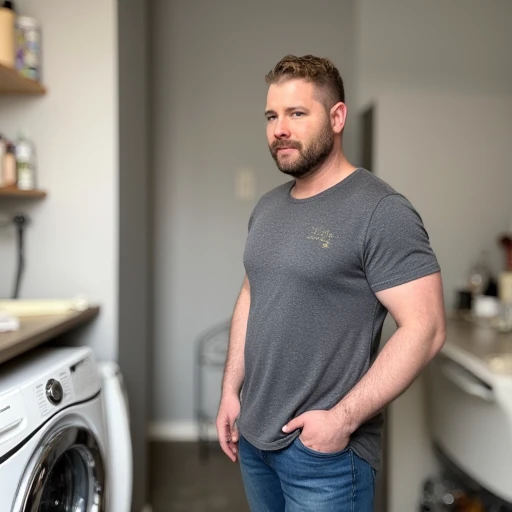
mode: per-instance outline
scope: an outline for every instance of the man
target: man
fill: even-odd
[[[239,457],[248,500],[252,511],[370,512],[373,508],[375,472],[379,465],[381,410],[408,387],[444,343],[445,321],[440,270],[421,219],[408,201],[372,173],[349,164],[342,150],[342,136],[347,116],[342,79],[330,60],[309,56],[290,56],[283,58],[265,78],[269,85],[266,110],[268,147],[279,169],[295,179],[263,195],[251,215],[244,259],[246,276],[234,310],[217,426],[221,448],[234,462]],[[388,311],[397,324],[397,331],[378,354],[381,329]]]

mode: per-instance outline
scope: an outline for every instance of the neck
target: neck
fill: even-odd
[[[348,161],[341,150],[337,151],[333,149],[333,151],[322,165],[306,176],[295,180],[295,184],[292,191],[292,196],[297,199],[303,199],[311,197],[320,193],[337,184],[354,172],[357,168]]]

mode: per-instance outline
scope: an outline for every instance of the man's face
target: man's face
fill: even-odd
[[[297,178],[303,177],[312,173],[323,163],[332,151],[334,143],[334,135],[328,113],[315,94],[314,85],[301,79],[294,79],[270,85],[267,97],[266,115],[267,121],[267,138],[270,151],[278,167],[282,172]]]

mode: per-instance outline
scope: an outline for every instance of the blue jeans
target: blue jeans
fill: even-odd
[[[274,451],[259,450],[242,437],[239,439],[239,459],[247,498],[252,512],[373,512],[375,471],[367,462],[360,458],[349,448],[330,454],[320,453],[305,446],[298,437],[291,445],[283,449]]]

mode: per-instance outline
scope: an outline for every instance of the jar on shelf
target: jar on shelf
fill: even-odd
[[[16,20],[15,26],[16,42],[16,69],[24,76],[31,79],[41,81],[41,33],[39,23],[33,18],[25,16],[19,16]]]

